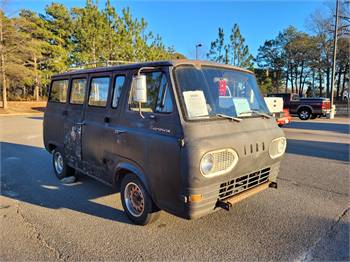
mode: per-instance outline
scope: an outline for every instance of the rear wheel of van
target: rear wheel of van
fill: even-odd
[[[64,156],[61,151],[62,150],[56,149],[55,149],[52,154],[52,159],[53,167],[56,177],[61,180],[62,179],[69,176],[73,176],[74,174],[74,170],[73,168],[68,166],[66,163]]]
[[[153,202],[151,198],[141,181],[133,174],[126,174],[123,178],[121,184],[121,198],[123,207],[125,212],[130,219],[135,223],[139,225],[145,225],[150,223],[156,220],[159,216],[159,212],[155,212],[155,207]]]

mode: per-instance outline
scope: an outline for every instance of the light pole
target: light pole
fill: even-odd
[[[195,57],[197,61],[198,59],[198,48],[203,46],[201,45],[203,44],[199,43],[196,45],[196,56]]]
[[[331,85],[331,91],[330,98],[331,112],[329,118],[332,119],[334,118],[335,110],[333,103],[334,105],[334,87],[335,79],[336,61],[337,46],[338,24],[338,18],[339,4],[339,0],[336,0],[336,6],[335,25],[334,31],[333,50],[333,59]]]

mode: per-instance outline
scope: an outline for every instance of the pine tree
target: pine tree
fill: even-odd
[[[222,27],[218,29],[218,37],[215,41],[211,42],[211,46],[207,56],[208,59],[215,62],[220,63],[230,64],[235,66],[247,68],[252,68],[253,64],[253,57],[250,53],[247,45],[245,45],[245,40],[242,36],[240,32],[239,28],[237,24],[235,24],[232,29],[231,35],[230,36],[229,43],[226,43],[224,35],[224,31]]]
[[[234,25],[231,32],[230,39],[230,43],[229,47],[230,53],[230,64],[234,65],[235,66],[246,68],[252,68],[253,64],[253,56],[250,54],[248,46],[245,44],[245,40],[241,34],[240,31],[238,24],[234,24]]]

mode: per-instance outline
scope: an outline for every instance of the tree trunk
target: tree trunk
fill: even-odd
[[[320,92],[319,96],[322,97],[323,96],[323,92],[322,79],[322,73],[320,68],[319,70],[319,88]]]
[[[288,69],[289,65],[287,65],[286,77],[285,84],[285,93],[288,93],[288,86],[289,74],[289,70]]]
[[[326,97],[329,97],[330,93],[330,78],[331,76],[330,71],[330,67],[328,67],[326,73],[326,82],[327,80],[326,85]]]
[[[7,101],[7,93],[6,78],[5,65],[4,48],[3,29],[3,22],[1,18],[0,19],[0,45],[1,63],[1,73],[2,91],[2,97],[3,107],[5,110],[8,106]]]
[[[343,97],[345,89],[346,77],[349,70],[349,66],[350,67],[348,63],[345,67],[344,73],[343,76],[342,88],[341,93],[341,99],[343,99]],[[348,87],[348,93],[349,91],[349,85]]]
[[[290,76],[291,88],[291,92],[294,93],[294,81],[292,68],[291,65],[289,69],[288,69],[290,72]]]
[[[301,66],[301,70],[299,78],[299,94],[300,98],[302,96],[303,88],[303,76],[304,66],[304,62],[302,62]]]
[[[37,66],[37,59],[35,54],[33,58],[34,65],[34,69],[35,81],[34,92],[34,96],[36,101],[39,101],[39,80]]]
[[[336,100],[338,100],[339,102],[340,88],[341,81],[342,71],[342,66],[340,65],[338,72],[338,78],[336,92]]]
[[[312,72],[312,88],[311,92],[313,97],[315,96],[315,69],[313,69]]]

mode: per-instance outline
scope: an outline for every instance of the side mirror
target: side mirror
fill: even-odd
[[[140,75],[136,75],[133,79],[134,84],[133,97],[133,101],[140,103],[146,103],[147,101],[147,91],[146,76],[144,75],[138,74]]]

